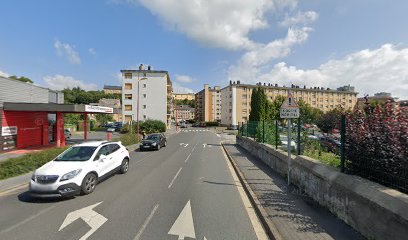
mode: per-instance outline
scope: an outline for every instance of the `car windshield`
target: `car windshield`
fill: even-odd
[[[159,135],[150,135],[145,138],[148,140],[155,140],[159,139]]]
[[[80,146],[78,147],[72,147],[67,150],[55,159],[55,161],[86,161],[90,159],[97,147],[84,146]]]

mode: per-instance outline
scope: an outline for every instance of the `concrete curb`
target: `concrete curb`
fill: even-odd
[[[246,180],[245,179],[243,174],[236,164],[232,157],[230,155],[226,148],[225,149],[224,143],[221,142],[222,147],[233,167],[246,193],[249,198],[251,203],[255,210],[267,234],[270,239],[275,240],[284,240],[284,239],[279,232],[278,229],[272,221],[268,219],[268,214],[261,204],[257,197],[250,187]]]

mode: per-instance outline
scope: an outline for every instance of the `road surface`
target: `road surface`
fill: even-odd
[[[264,239],[265,235],[253,211],[234,177],[220,146],[221,136],[205,129],[186,129],[168,139],[168,146],[159,151],[143,152],[132,152],[129,172],[124,175],[115,175],[100,183],[92,194],[65,200],[42,201],[31,199],[24,190],[0,197],[0,239],[48,239],[52,240],[87,239],[126,239],[130,240],[147,239],[201,239],[213,240],[218,239]]]

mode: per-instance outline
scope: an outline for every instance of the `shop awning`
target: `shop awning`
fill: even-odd
[[[68,104],[46,103],[18,103],[4,102],[3,106],[3,110],[8,111],[18,111],[41,112],[52,112],[75,113],[98,113],[113,114],[113,108],[100,106],[96,106],[80,104]]]

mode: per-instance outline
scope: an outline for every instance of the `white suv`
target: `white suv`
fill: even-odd
[[[30,195],[33,197],[65,197],[74,196],[80,193],[85,195],[93,192],[99,179],[108,176],[112,173],[118,171],[123,174],[127,172],[129,168],[129,151],[119,142],[107,142],[99,141],[97,142],[88,142],[76,145],[71,147],[62,153],[53,160],[34,171],[29,186]]]

